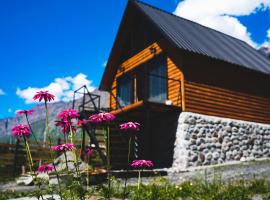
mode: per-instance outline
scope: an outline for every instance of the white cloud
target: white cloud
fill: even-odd
[[[92,81],[87,79],[86,75],[82,73],[80,73],[73,77],[68,76],[68,77],[61,78],[57,78],[51,83],[47,86],[41,88],[31,87],[24,89],[17,88],[16,94],[21,98],[25,100],[25,103],[29,104],[30,103],[34,103],[33,97],[36,93],[37,92],[41,90],[47,90],[51,93],[55,95],[55,101],[68,101],[72,100],[73,96],[73,91],[80,88],[81,86],[86,85],[90,91],[92,91],[96,88],[92,85]]]
[[[267,31],[267,36],[269,40],[270,38],[270,27]]]
[[[178,5],[174,13],[179,16],[186,18],[201,24],[220,31],[242,40],[255,47],[259,46],[252,39],[250,34],[245,26],[235,17],[240,16],[247,16],[260,10],[264,10],[270,8],[270,0],[202,0],[182,0]]]
[[[265,47],[266,47],[270,48],[270,27],[267,31],[267,38],[263,44],[260,46]]]
[[[8,112],[11,113],[12,111],[11,107],[10,109],[9,107]]]
[[[3,95],[7,94],[1,89],[0,90],[0,96]]]

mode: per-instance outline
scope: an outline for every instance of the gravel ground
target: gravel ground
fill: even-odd
[[[195,180],[199,178],[203,179],[206,177],[209,181],[215,176],[220,176],[223,181],[227,181],[243,179],[263,178],[269,180],[270,180],[270,159],[263,159],[259,160],[246,162],[236,162],[228,164],[221,165],[209,167],[203,167],[191,168],[187,171],[184,171],[176,173],[171,173],[169,169],[162,169],[169,173],[163,177],[167,178],[172,184],[179,184],[185,181],[190,180]],[[35,187],[33,186],[17,186],[15,182],[11,182],[1,185],[0,186],[0,191],[19,191],[17,192],[24,191],[33,191]],[[146,184],[151,182],[155,178],[151,177],[142,177],[142,182]],[[137,185],[137,178],[128,178],[128,185]],[[19,198],[16,200],[33,200],[37,199],[35,198],[24,197],[26,198]],[[260,196],[257,196],[253,199],[260,199]]]
[[[256,178],[260,178],[270,180],[270,159],[260,159],[260,160],[244,162],[237,162],[209,167],[202,167],[194,168],[189,171],[180,173],[171,173],[169,172],[167,177],[169,181],[173,184],[178,184],[186,180],[193,180],[199,178],[205,178],[205,177],[209,180],[213,179],[214,176],[220,176],[223,182],[234,180],[245,179],[250,180]]]

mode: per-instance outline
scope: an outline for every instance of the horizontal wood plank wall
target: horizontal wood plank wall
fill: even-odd
[[[233,91],[221,88],[193,82],[185,81],[185,97],[186,111],[210,115],[223,117],[243,120],[257,122],[266,123],[270,123],[270,97],[261,97],[238,92]]]
[[[120,65],[115,76],[112,84],[111,91],[114,95],[116,98],[116,86],[117,88],[116,82],[117,78],[127,72],[133,69],[151,59],[156,55],[160,54],[163,51],[157,43],[153,43],[153,44],[149,46],[124,62],[121,64],[122,68],[123,69],[120,69]],[[112,110],[115,110],[117,107],[116,100],[111,94],[110,101],[110,106]],[[153,48],[155,48],[156,52],[155,55],[149,50]],[[123,70],[124,68],[124,71],[121,70]]]
[[[169,77],[168,84],[168,99],[171,100],[173,105],[175,106],[179,106],[179,108],[182,104],[181,89],[181,86],[184,84],[181,84],[182,76],[183,76],[181,71],[180,70],[173,62],[170,58],[167,58],[168,72],[168,79]]]

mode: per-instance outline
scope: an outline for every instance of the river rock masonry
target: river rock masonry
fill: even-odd
[[[210,116],[186,112],[184,112],[179,115],[174,152],[174,160],[172,168],[175,171],[183,170],[189,167],[193,167],[211,165],[220,164],[232,161],[242,161],[251,160],[259,158],[266,158],[270,157],[270,125],[250,122]]]

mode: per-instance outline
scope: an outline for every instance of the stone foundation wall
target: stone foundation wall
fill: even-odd
[[[189,167],[193,167],[218,164],[234,161],[244,161],[259,158],[265,158],[270,157],[270,125],[237,120],[230,119],[210,116],[192,113],[184,112],[179,115],[179,122],[176,135],[174,158],[172,169],[176,170],[181,170]]]

